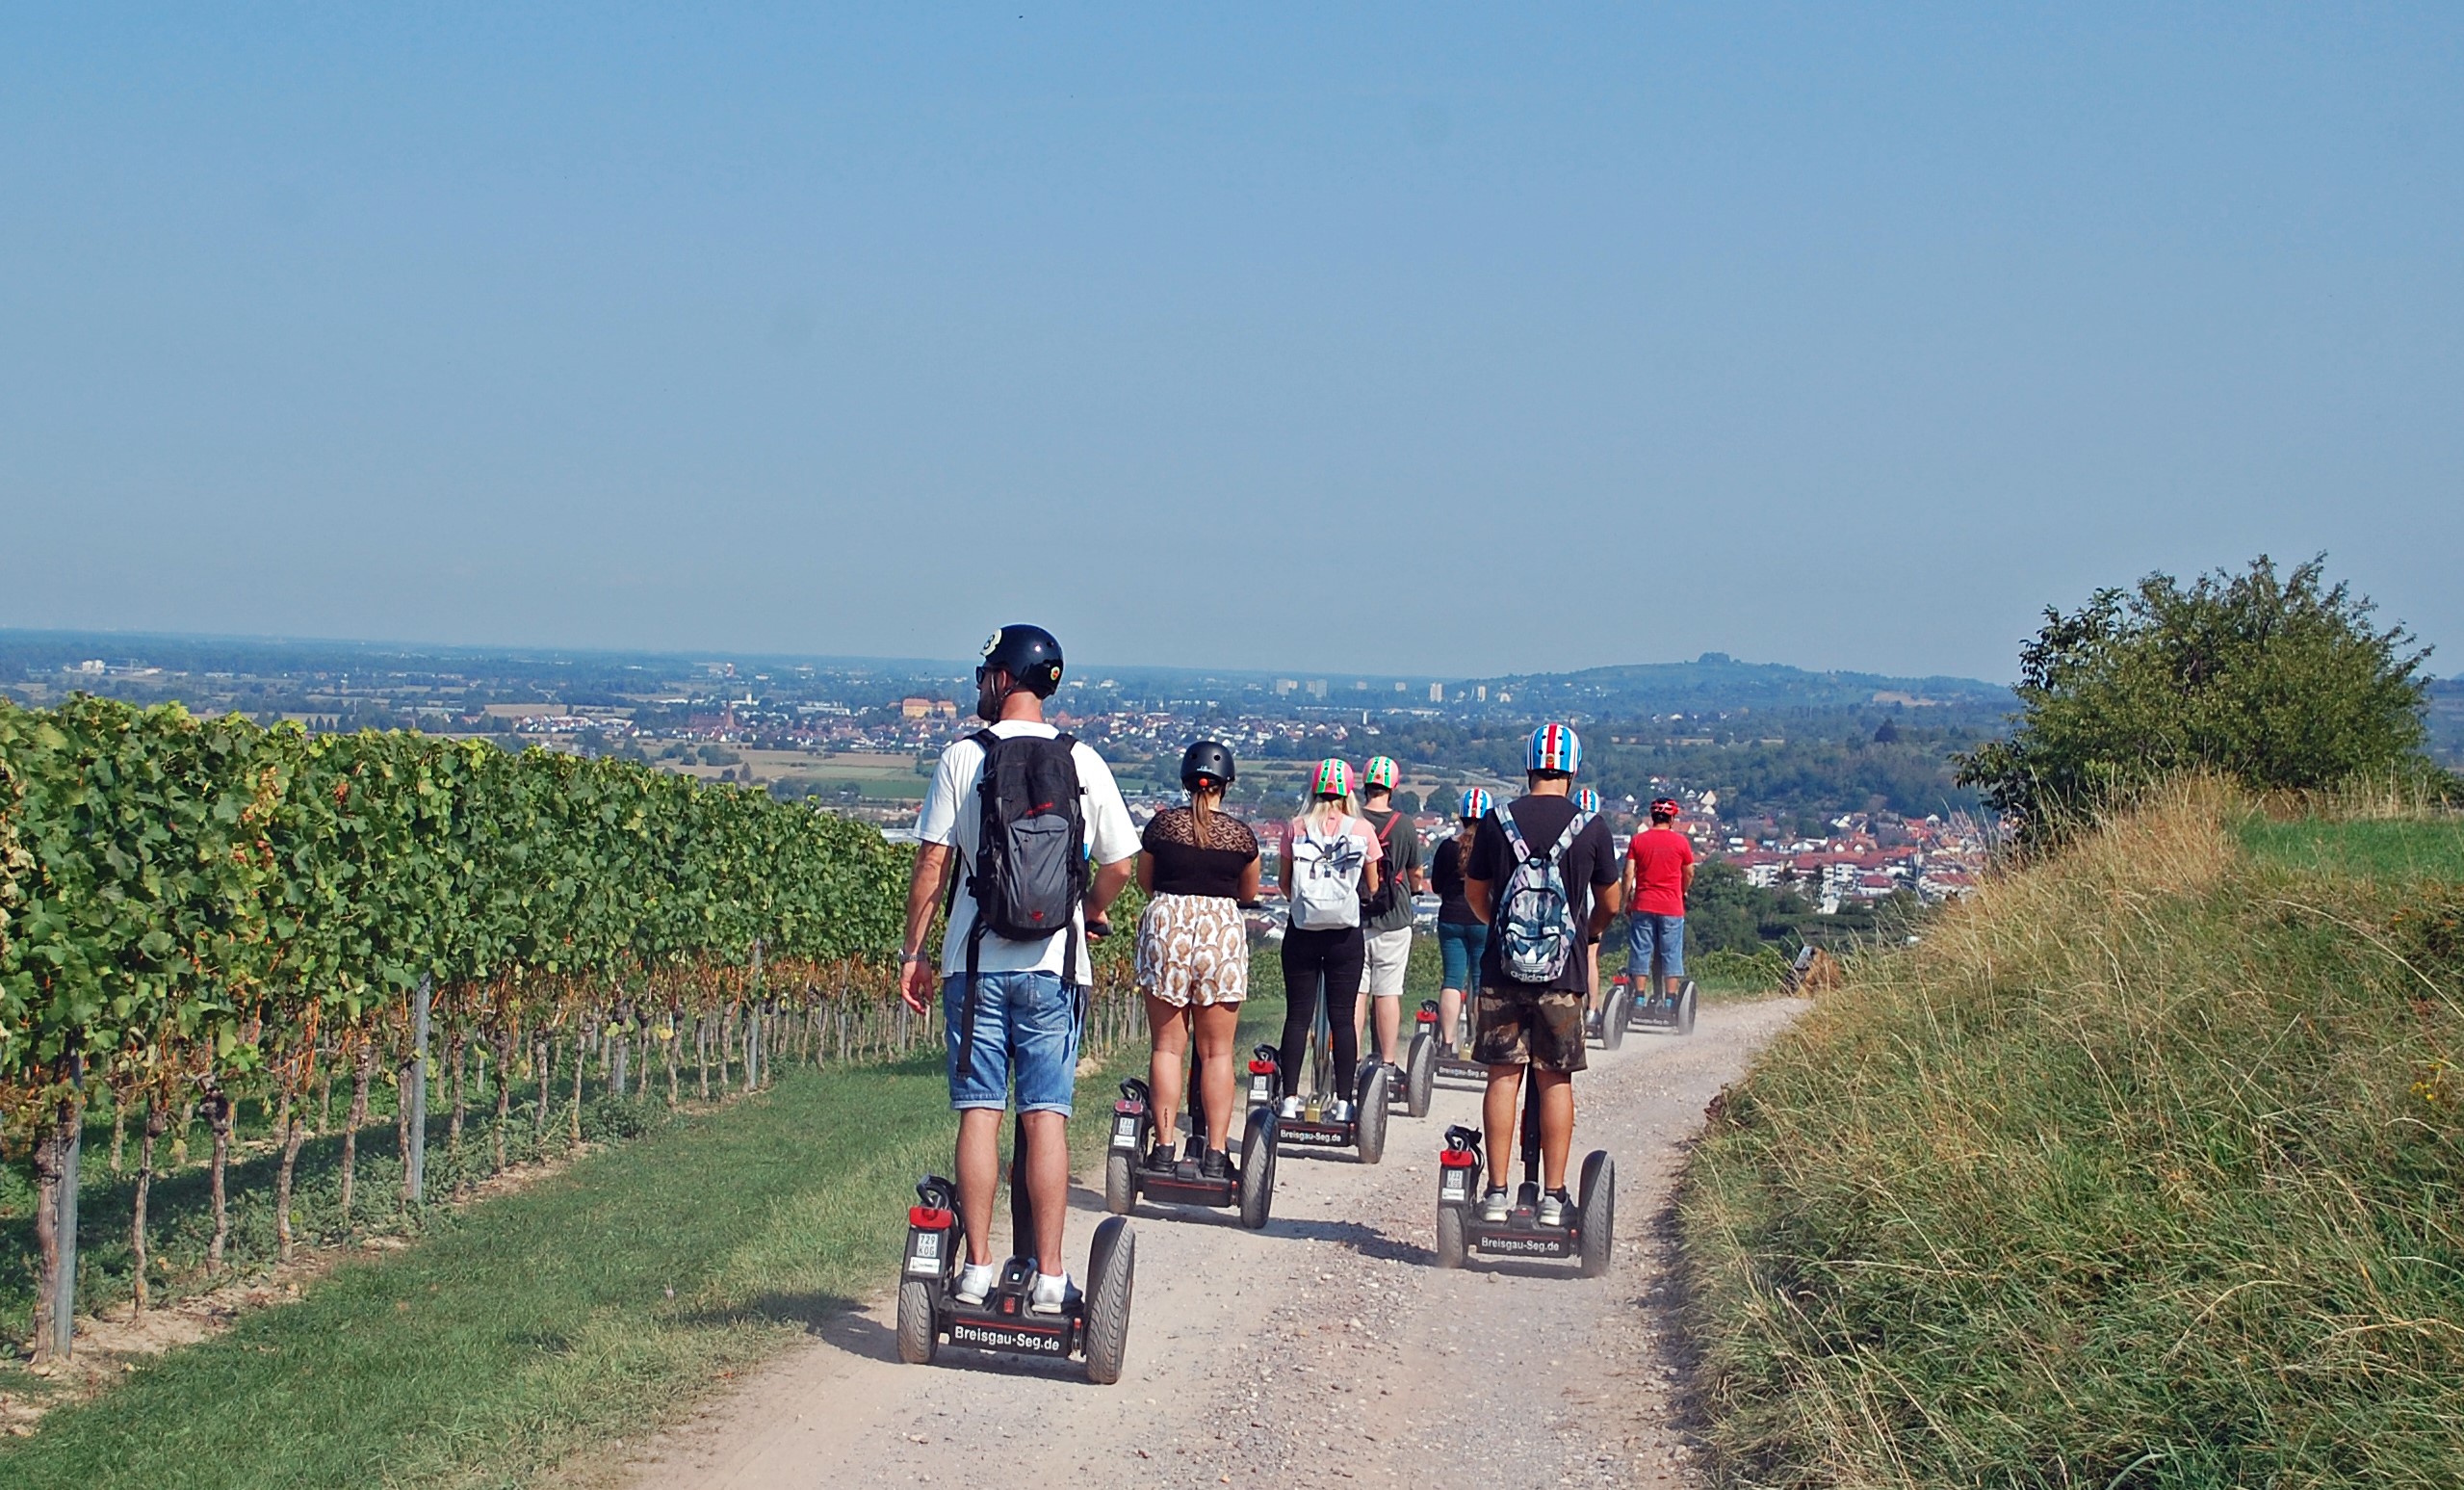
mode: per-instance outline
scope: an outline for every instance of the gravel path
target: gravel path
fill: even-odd
[[[1434,1268],[1435,1154],[1445,1123],[1477,1121],[1477,1091],[1442,1085],[1428,1120],[1395,1119],[1383,1165],[1286,1152],[1280,1164],[1273,1221],[1258,1234],[1241,1230],[1231,1212],[1139,1210],[1136,1291],[1128,1368],[1117,1387],[1089,1386],[1078,1370],[945,1349],[933,1368],[898,1364],[890,1299],[830,1321],[806,1345],[645,1450],[624,1472],[642,1490],[740,1490],[999,1482],[1015,1490],[1220,1485],[1323,1486],[1691,1485],[1698,1482],[1682,1435],[1663,1426],[1674,1370],[1659,1340],[1665,1243],[1657,1229],[1683,1151],[1710,1099],[1804,1004],[1774,1001],[1707,1007],[1690,1039],[1637,1033],[1577,1081],[1576,1155],[1605,1146],[1619,1162],[1618,1264],[1603,1279],[1580,1280],[1568,1265],[1477,1260],[1459,1273]],[[1102,1205],[1099,1191],[1076,1189],[1071,1238],[1081,1255]]]

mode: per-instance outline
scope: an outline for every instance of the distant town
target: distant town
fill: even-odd
[[[1626,676],[1449,680],[1091,669],[1064,684],[1051,718],[1106,755],[1139,821],[1179,798],[1179,752],[1202,734],[1231,745],[1243,764],[1232,805],[1257,820],[1279,818],[1296,802],[1300,772],[1318,757],[1393,754],[1406,768],[1399,797],[1430,848],[1454,831],[1454,802],[1468,786],[1510,792],[1526,695],[1543,698],[1585,728],[1612,821],[1630,831],[1650,796],[1674,795],[1686,807],[1682,824],[1701,854],[1734,864],[1754,887],[1794,890],[1824,913],[1902,894],[1932,903],[1965,894],[1993,847],[1995,833],[1968,799],[1916,812],[1845,778],[1829,801],[1739,791],[1743,770],[1798,741],[1887,753],[1904,730],[1965,719],[1981,739],[1999,701],[1984,684],[1944,699],[1942,680],[1889,680],[1736,664],[1719,656],[1657,670],[1628,687],[1697,706],[1650,712],[1616,690]],[[871,823],[895,838],[910,833],[935,757],[973,721],[972,678],[958,665],[844,660],[716,660],[402,651],[372,646],[0,633],[0,692],[33,705],[83,691],[298,723],[312,730],[407,727],[575,753],[618,755],[709,781],[727,781]],[[1705,760],[1713,771],[1651,770],[1657,756]]]

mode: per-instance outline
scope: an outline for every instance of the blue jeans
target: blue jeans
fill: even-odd
[[[1478,985],[1479,966],[1485,951],[1490,928],[1477,922],[1465,925],[1440,922],[1437,928],[1442,962],[1442,987],[1461,991],[1476,989]]]
[[[1660,974],[1666,978],[1680,978],[1684,975],[1683,949],[1685,921],[1683,916],[1637,912],[1629,915],[1627,974],[1631,980],[1647,980],[1651,973],[1651,963],[1655,949],[1661,961]]]
[[[1022,1112],[1051,1111],[1067,1116],[1072,1112],[1079,1036],[1076,993],[1054,972],[999,972],[978,974],[973,1042],[967,1069],[960,1069],[967,980],[963,974],[945,977],[943,995],[952,1110],[1006,1108],[1014,1077],[1018,1108]]]

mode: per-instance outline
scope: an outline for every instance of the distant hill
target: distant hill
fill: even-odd
[[[2009,687],[1957,676],[1902,677],[1863,672],[1807,670],[1784,665],[1742,662],[1724,653],[1709,652],[1692,662],[1621,665],[1559,673],[1521,674],[1483,680],[1493,699],[1501,693],[1509,695],[1518,711],[1581,713],[1615,717],[1680,713],[1903,705],[2001,711],[2016,706]]]

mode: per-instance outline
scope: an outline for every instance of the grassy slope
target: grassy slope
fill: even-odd
[[[1692,1164],[1681,1209],[1709,1437],[1731,1481],[1766,1485],[2456,1485],[2464,1475],[2464,1108],[2463,891],[2418,876],[2435,833],[2381,823],[2252,828],[2260,855],[2240,847],[2229,803],[2184,798],[1988,890],[1909,953],[1868,960],[1732,1094]]]
[[[0,1450],[0,1483],[105,1489],[346,1484],[511,1486],[596,1438],[639,1432],[713,1388],[720,1375],[785,1347],[817,1318],[890,1281],[915,1178],[947,1165],[951,1127],[939,1059],[927,1056],[892,1068],[790,1074],[770,1092],[596,1156],[528,1191],[480,1205],[403,1253],[341,1268],[297,1304],[252,1315],[218,1340],[169,1354],[98,1401],[54,1414],[36,1437]],[[1122,1061],[1143,1066],[1144,1048],[1130,1044],[1108,1069],[1080,1082],[1080,1112],[1105,1111]],[[1280,998],[1258,998],[1242,1033],[1280,1022]],[[1103,1141],[1102,1122],[1079,1122],[1072,1135],[1086,1158]]]

